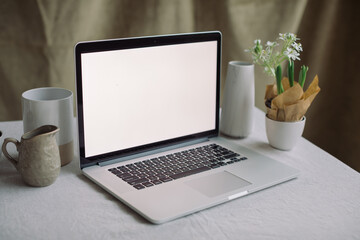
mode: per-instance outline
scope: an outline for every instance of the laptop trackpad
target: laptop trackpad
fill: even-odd
[[[185,182],[185,184],[200,192],[205,195],[209,197],[213,197],[227,193],[246,186],[250,185],[251,183],[226,171],[221,172],[217,173],[211,175],[196,179]]]

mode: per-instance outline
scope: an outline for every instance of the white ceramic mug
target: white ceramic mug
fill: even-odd
[[[231,61],[228,65],[227,74],[223,96],[221,115],[221,122],[220,129],[223,134],[233,137],[246,137],[253,131],[254,117],[255,98],[254,75],[254,65],[251,63],[236,61]]]
[[[54,125],[60,128],[59,134],[56,135],[56,139],[59,146],[61,165],[63,166],[71,162],[74,157],[74,150],[73,109],[73,94],[70,90],[52,87],[46,87],[44,88],[39,88],[28,90],[22,94],[22,111],[24,132],[28,132],[43,125]]]

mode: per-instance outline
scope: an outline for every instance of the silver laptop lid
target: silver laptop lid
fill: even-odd
[[[169,35],[84,42],[78,43],[75,48],[78,120],[80,156],[81,168],[110,160],[201,138],[217,136],[219,124],[220,67],[221,49],[221,32],[204,32],[198,33]]]

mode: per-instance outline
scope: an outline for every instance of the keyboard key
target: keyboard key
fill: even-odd
[[[221,166],[218,164],[211,164],[210,167],[213,168],[217,168]]]
[[[119,174],[123,173],[122,172],[118,170],[112,170],[111,172],[116,175]]]
[[[133,187],[139,190],[144,188],[146,187],[140,184],[136,185],[133,186]]]
[[[168,182],[173,180],[173,179],[168,177],[165,177],[158,179],[163,182]]]
[[[150,187],[154,185],[155,184],[153,184],[149,182],[145,182],[141,184],[144,185],[146,187]]]
[[[155,185],[161,184],[163,182],[157,179],[150,182],[153,183]]]
[[[225,159],[231,159],[231,158],[239,156],[239,154],[233,153],[231,154],[230,154],[223,156]]]

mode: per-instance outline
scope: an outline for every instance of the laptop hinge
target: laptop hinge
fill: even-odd
[[[104,162],[100,162],[97,164],[101,167],[113,164],[138,158],[142,157],[172,150],[197,144],[208,141],[210,140],[207,138],[202,138],[196,140],[190,141],[160,148],[132,155],[114,159],[105,161]]]

